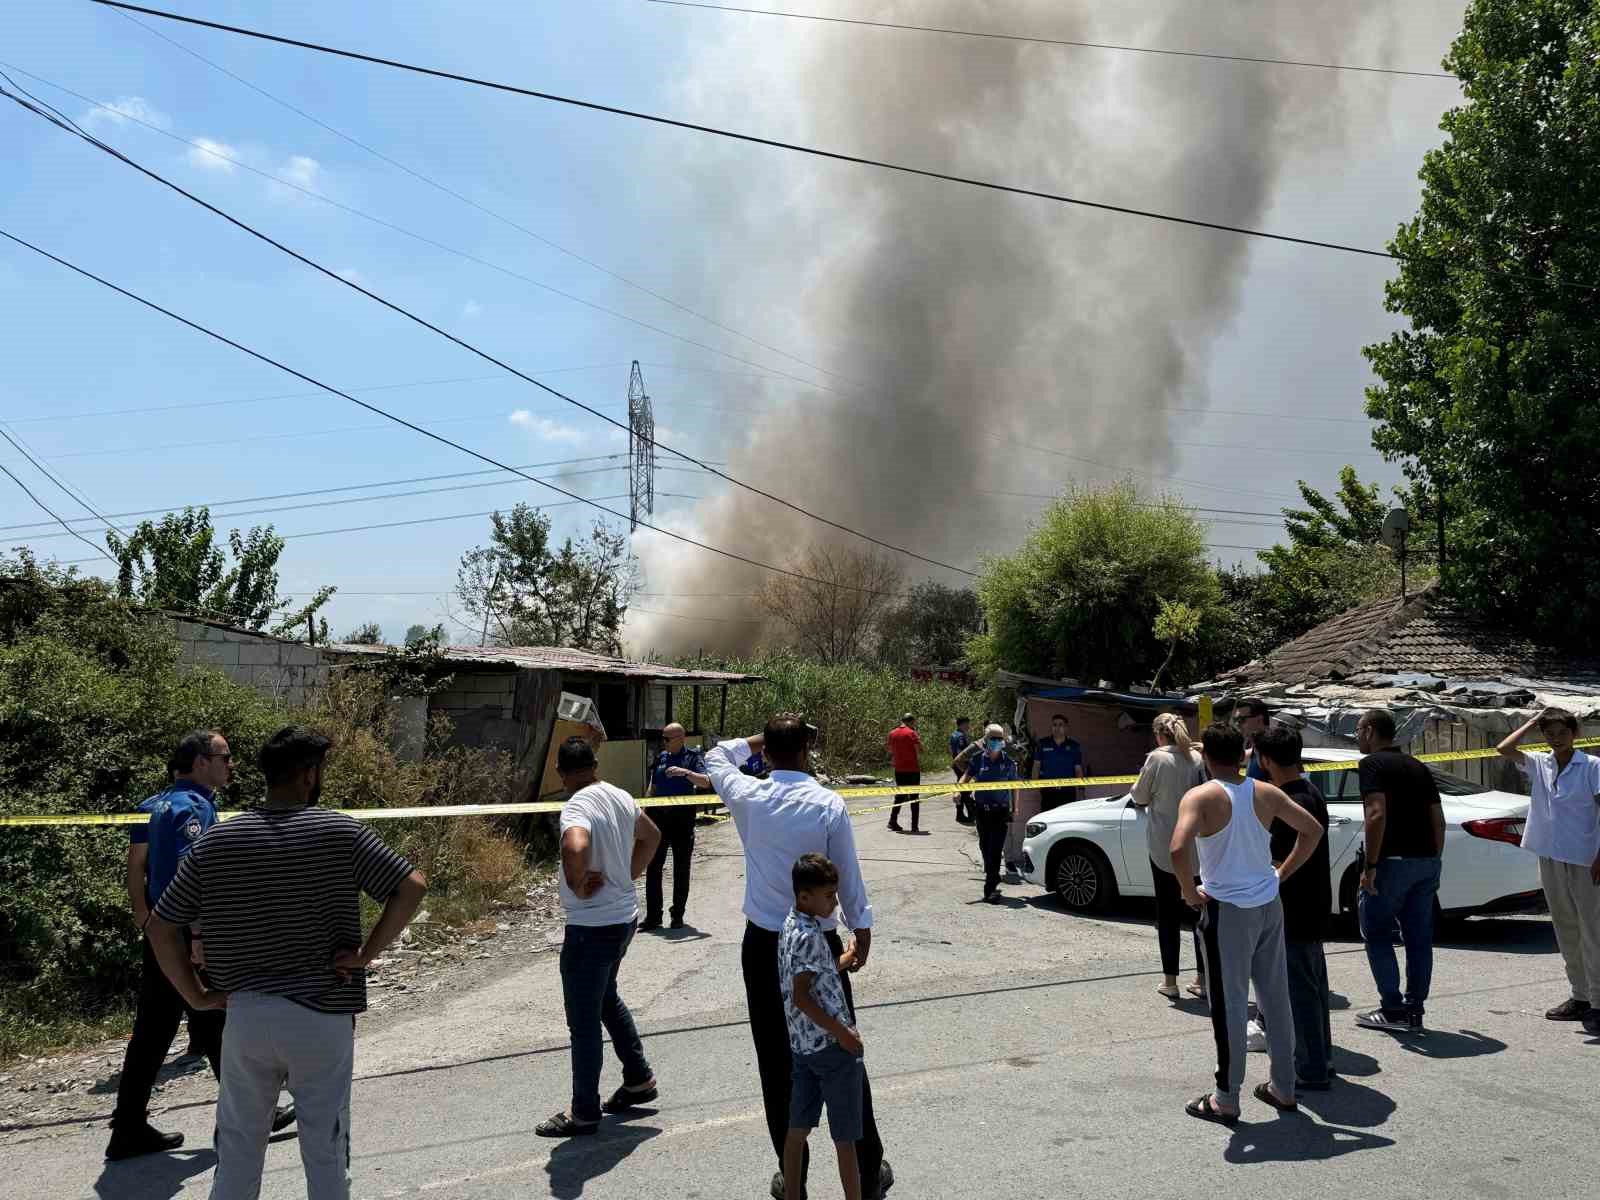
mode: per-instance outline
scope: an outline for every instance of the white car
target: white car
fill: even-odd
[[[1148,815],[1125,793],[1116,797],[1079,800],[1037,815],[1027,823],[1021,872],[1026,880],[1054,892],[1067,908],[1079,911],[1103,910],[1119,895],[1147,897],[1155,895],[1147,844]],[[1446,839],[1438,904],[1443,913],[1453,916],[1536,907],[1541,895],[1536,856],[1519,848],[1529,803],[1525,796],[1483,789],[1430,765],[1443,799]],[[1355,911],[1358,886],[1357,858],[1362,839],[1363,814],[1357,765],[1310,773],[1328,802],[1330,863],[1334,914]],[[1349,750],[1307,747],[1305,761],[1346,762],[1353,758]]]

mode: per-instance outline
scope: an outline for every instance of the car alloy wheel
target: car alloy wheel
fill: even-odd
[[[1067,850],[1057,865],[1053,881],[1055,891],[1064,904],[1075,910],[1088,910],[1098,907],[1104,902],[1107,885],[1104,868],[1088,849],[1072,848]]]

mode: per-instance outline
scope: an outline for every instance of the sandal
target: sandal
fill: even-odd
[[[1176,985],[1170,985],[1162,984],[1156,990],[1160,995],[1170,1000],[1175,1000],[1179,997],[1179,992]]]
[[[1191,996],[1202,1000],[1207,998],[1207,991],[1205,987],[1197,984],[1190,984],[1186,989],[1187,993]]]
[[[1212,1093],[1208,1092],[1185,1106],[1186,1114],[1202,1120],[1218,1123],[1230,1128],[1238,1124],[1240,1114],[1224,1112],[1215,1106]]]
[[[1298,1112],[1298,1103],[1293,1101],[1286,1103],[1277,1097],[1272,1091],[1269,1083],[1265,1082],[1257,1085],[1253,1091],[1255,1098],[1281,1112]]]
[[[568,1113],[560,1112],[537,1126],[534,1132],[538,1137],[553,1138],[561,1138],[594,1135],[597,1131],[601,1122],[583,1123],[574,1121]]]
[[[637,1090],[624,1086],[617,1089],[609,1099],[602,1103],[601,1108],[604,1113],[615,1114],[626,1112],[640,1107],[658,1099],[658,1088],[653,1080]]]

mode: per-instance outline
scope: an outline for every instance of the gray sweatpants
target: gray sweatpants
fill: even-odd
[[[1296,1080],[1294,1020],[1289,999],[1281,903],[1277,898],[1258,908],[1244,908],[1212,899],[1201,914],[1198,922],[1217,1053],[1216,1092],[1217,1103],[1236,1110],[1245,1073],[1249,995],[1252,981],[1267,1037],[1273,1090],[1281,1097],[1294,1097]]]
[[[354,1017],[316,1012],[283,997],[237,991],[229,996],[223,1047],[225,1067],[219,1087],[216,1146],[218,1162],[210,1200],[258,1200],[273,1111],[281,1088],[286,1085],[295,1103],[299,1146],[310,1200],[348,1200],[349,1112],[353,1065]]]

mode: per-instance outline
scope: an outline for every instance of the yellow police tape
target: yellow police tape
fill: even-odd
[[[439,817],[521,815],[559,812],[564,804],[560,801],[497,804],[469,804],[377,809],[339,810],[364,821],[402,820]],[[63,814],[0,816],[0,827],[97,826],[138,825],[148,821],[149,814],[138,812],[107,814]],[[974,782],[960,786],[962,792],[1001,790],[1038,790],[1134,784],[1139,776],[1135,774],[1063,779]],[[954,781],[911,785],[876,785],[832,789],[844,800],[884,797],[951,794],[959,787]],[[1499,755],[1495,748],[1429,753],[1415,756],[1420,762],[1437,763],[1486,759]],[[643,808],[715,805],[715,798],[703,794],[680,797],[644,798],[637,801]],[[1358,765],[1358,758],[1344,760],[1306,762],[1303,769],[1308,772],[1332,771]],[[1575,748],[1600,747],[1600,737],[1575,740]],[[854,816],[890,809],[891,804],[850,810]],[[247,810],[219,812],[218,820],[226,820]],[[1538,751],[1550,748],[1544,744],[1528,744],[1521,749]]]

